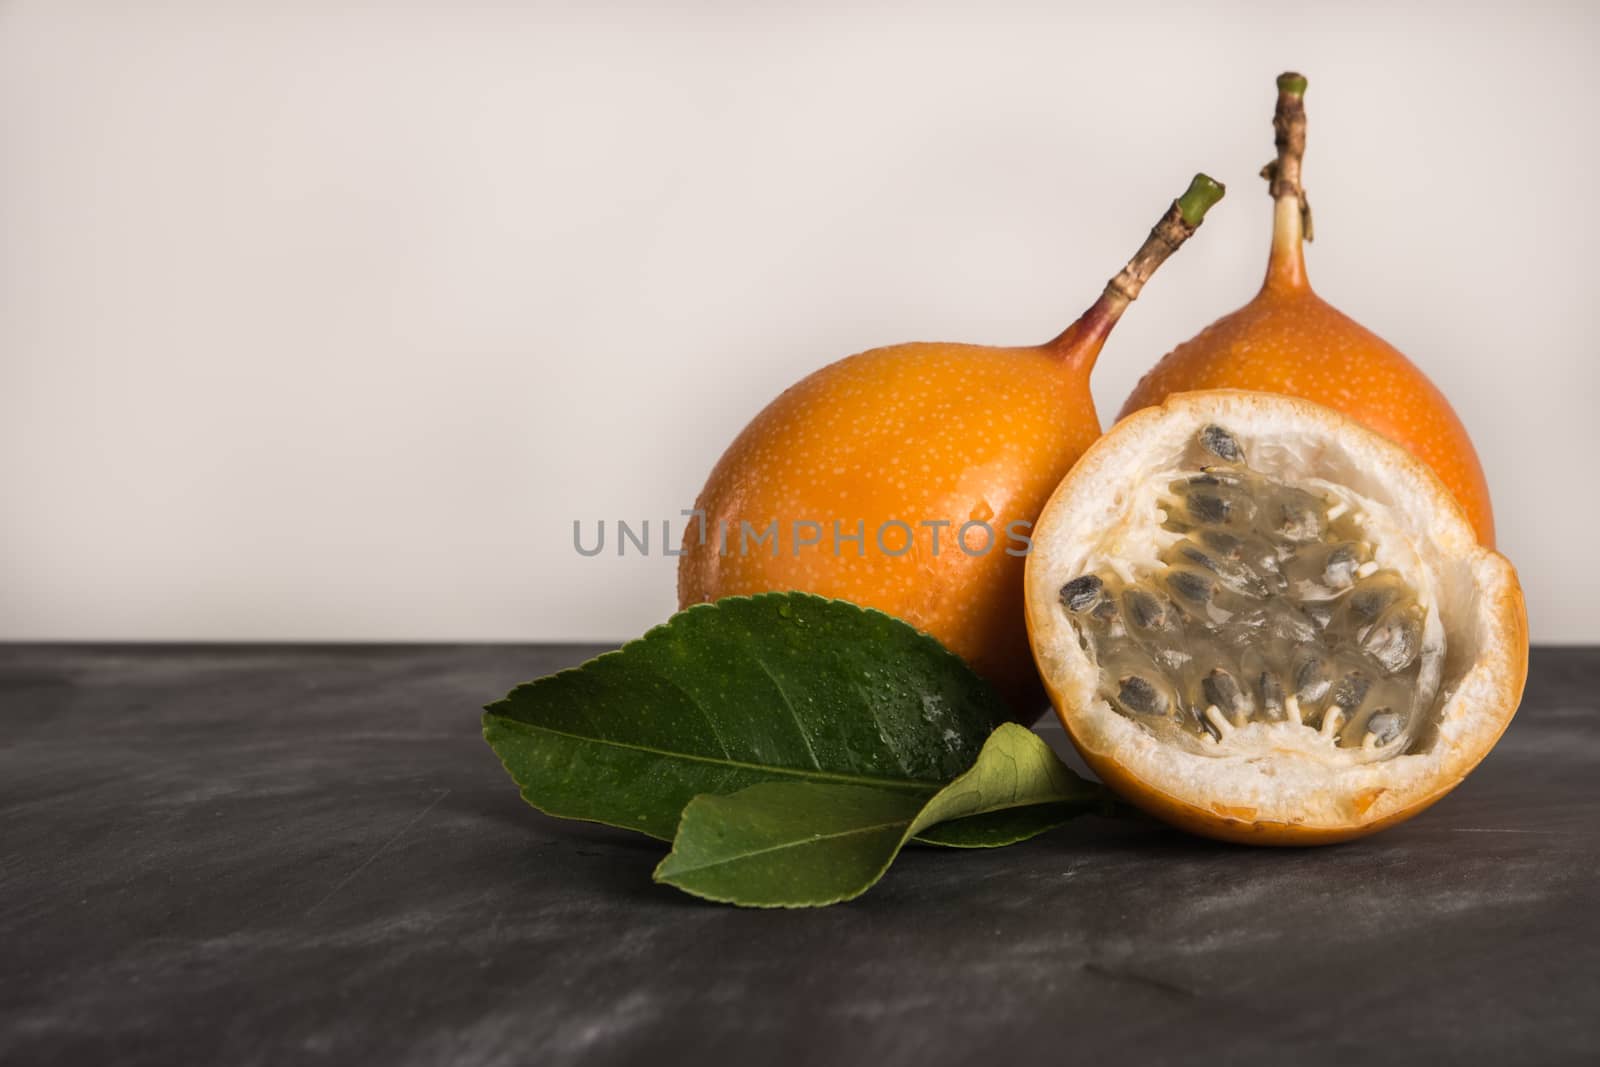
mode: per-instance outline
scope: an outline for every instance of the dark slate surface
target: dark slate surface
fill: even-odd
[[[581,647],[323,647],[0,648],[0,1063],[618,1064],[699,1056],[711,1063],[1077,1063],[1594,1062],[1600,1055],[1599,650],[1538,650],[1526,702],[1505,740],[1467,784],[1427,815],[1369,841],[1315,851],[1264,851],[1210,844],[1150,825],[1090,819],[1029,844],[982,854],[914,849],[861,901],[815,912],[749,912],[705,904],[649,881],[662,846],[605,828],[554,821],[525,808],[478,734],[478,705],[520,681],[585,658]]]

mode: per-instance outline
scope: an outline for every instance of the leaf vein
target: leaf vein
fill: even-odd
[[[899,828],[903,830],[911,825],[912,819],[896,819],[880,823],[854,827],[841,831],[814,835],[719,858],[713,862],[676,867],[666,873],[676,876],[683,873],[708,870],[768,854],[806,846]]]
[[[794,723],[814,767],[821,770],[821,763],[817,756],[810,736],[797,710],[784,686],[773,673],[761,656],[751,651],[752,659],[774,686]]]
[[[932,794],[942,784],[937,780],[910,778],[886,778],[809,768],[793,768],[668,750],[601,737],[579,734],[500,715],[493,715],[497,722],[507,727],[528,732],[536,732],[663,757],[809,780],[831,781],[847,784],[864,784],[901,791]]]

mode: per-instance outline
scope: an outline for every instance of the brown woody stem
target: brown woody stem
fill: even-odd
[[[1206,211],[1224,195],[1226,187],[1203,174],[1197,174],[1185,194],[1173,203],[1152,229],[1143,244],[1124,268],[1107,283],[1107,292],[1119,294],[1127,303],[1135,300],[1145,284],[1166,259],[1174,252],[1198,229]]]
[[[1306,144],[1306,120],[1303,97],[1308,83],[1302,74],[1287,72],[1277,78],[1278,96],[1273,122],[1277,157],[1262,169],[1261,175],[1269,181],[1269,193],[1274,199],[1293,198],[1298,202],[1303,240],[1309,241],[1313,238],[1312,215],[1301,177],[1301,170]]]
[[[1112,328],[1128,305],[1138,297],[1143,287],[1160,266],[1197,230],[1209,208],[1223,197],[1226,187],[1204,174],[1196,174],[1185,194],[1173,202],[1126,266],[1108,282],[1101,296],[1078,320],[1050,344],[1070,360],[1085,365],[1092,365]]]

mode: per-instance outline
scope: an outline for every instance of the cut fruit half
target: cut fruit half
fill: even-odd
[[[1527,675],[1527,630],[1522,594],[1511,563],[1478,543],[1466,515],[1432,472],[1400,447],[1322,406],[1278,394],[1217,391],[1180,394],[1124,419],[1092,447],[1059,485],[1034,528],[1025,579],[1028,629],[1037,665],[1066,730],[1088,764],[1121,796],[1159,818],[1210,837],[1261,844],[1313,844],[1358,837],[1413,816],[1452,789],[1491,749],[1513,716]]]

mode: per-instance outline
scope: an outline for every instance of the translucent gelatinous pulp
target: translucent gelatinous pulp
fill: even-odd
[[[1061,603],[1098,666],[1101,694],[1120,713],[1156,732],[1179,731],[1201,741],[1216,741],[1251,723],[1295,722],[1315,730],[1337,747],[1379,757],[1402,751],[1413,735],[1426,610],[1401,572],[1379,566],[1355,514],[1331,495],[1250,469],[1239,441],[1227,429],[1211,424],[1198,433],[1183,471],[1167,484],[1161,498],[1165,532],[1156,566],[1083,574],[1061,587]]]

